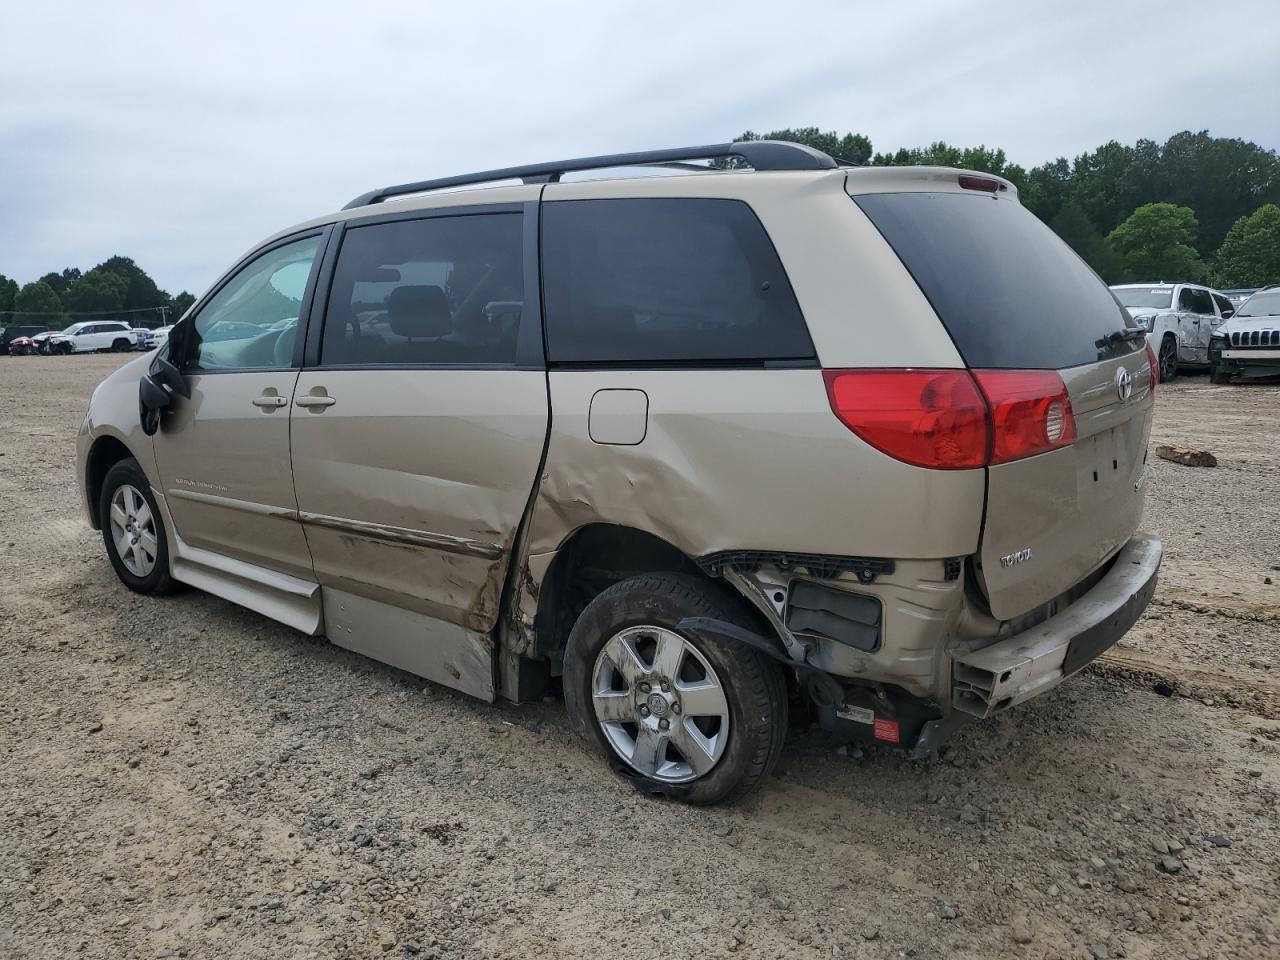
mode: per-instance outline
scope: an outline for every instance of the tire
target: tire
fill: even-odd
[[[743,602],[716,585],[683,574],[645,574],[617,583],[600,594],[586,607],[571,630],[565,655],[564,686],[567,713],[576,732],[601,751],[610,765],[645,793],[702,805],[740,798],[760,785],[780,756],[787,730],[787,697],[782,669],[762,653],[715,636],[679,634],[674,628],[682,619],[695,616],[722,619],[754,630],[757,625]],[[682,644],[674,661],[677,669],[665,687],[659,652]],[[640,655],[626,664],[633,676],[626,678],[613,664],[626,650]],[[604,709],[617,711],[618,720],[606,724],[597,713],[597,690]],[[650,763],[634,759],[655,742],[660,743]],[[667,722],[666,734],[655,726]]]
[[[1221,385],[1229,384],[1231,379],[1231,374],[1222,368],[1221,364],[1217,362],[1213,362],[1210,367],[1210,384]]]
[[[58,351],[60,354],[70,356],[73,352],[74,349],[71,343],[63,343],[58,345]]]
[[[1171,336],[1165,336],[1161,341],[1158,357],[1159,378],[1161,382],[1169,382],[1177,375],[1178,367],[1177,346],[1175,338]]]
[[[170,576],[166,533],[162,518],[145,475],[136,460],[129,458],[113,464],[104,479],[98,505],[98,514],[107,555],[120,580],[131,590],[141,594],[158,595],[172,592],[179,586]],[[126,509],[125,517],[113,512],[113,506],[120,507],[122,500]],[[150,560],[147,564],[148,544],[152,544]]]
[[[121,353],[130,351],[133,345],[128,339],[120,338],[113,341],[112,348],[112,352]]]

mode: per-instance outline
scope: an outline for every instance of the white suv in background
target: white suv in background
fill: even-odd
[[[84,322],[73,324],[61,332],[50,337],[50,352],[66,354],[107,350],[118,352],[129,352],[138,346],[138,333],[124,322]]]
[[[1209,347],[1213,332],[1227,319],[1233,316],[1236,306],[1223,294],[1199,284],[1161,282],[1112,285],[1111,290],[1121,304],[1147,331],[1147,340],[1158,359],[1160,379],[1166,381],[1175,376],[1180,365],[1206,367],[1210,364]]]

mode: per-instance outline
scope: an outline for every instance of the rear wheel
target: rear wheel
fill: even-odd
[[[1173,379],[1176,375],[1178,367],[1177,346],[1175,338],[1171,336],[1165,336],[1161,342],[1158,356],[1159,372],[1159,378],[1161,382],[1167,382]]]
[[[589,603],[571,631],[565,662],[565,698],[570,717],[580,735],[597,745],[614,767],[644,792],[698,804],[715,803],[745,794],[759,785],[779,756],[786,733],[786,693],[781,670],[763,654],[716,637],[682,632],[675,627],[686,617],[711,617],[753,628],[754,624],[735,598],[689,575],[642,575],[615,584]]]
[[[128,339],[122,338],[117,338],[112,345],[112,351],[118,353],[123,352],[127,352],[131,349],[132,345]]]
[[[162,518],[150,490],[150,485],[137,460],[128,458],[113,465],[104,479],[99,500],[98,514],[108,557],[121,581],[133,591],[146,594],[160,594],[172,592],[177,586],[170,576],[166,536]]]

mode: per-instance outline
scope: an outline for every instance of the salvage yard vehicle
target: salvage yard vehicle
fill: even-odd
[[[1156,374],[1146,336],[1081,260],[1018,202],[1015,186],[998,177],[947,168],[851,168],[805,146],[764,140],[541,164],[378,189],[254,247],[183,316],[158,354],[124,365],[95,389],[77,443],[84,504],[118,576],[131,590],[157,595],[186,582],[297,628],[484,700],[537,698],[558,677],[573,727],[642,790],[703,804],[736,796],[758,784],[779,757],[792,701],[805,703],[831,731],[928,753],[963,723],[1002,711],[1051,689],[1117,641],[1151,600],[1162,544],[1139,532]],[[564,173],[640,166],[646,175],[562,181]],[[713,170],[695,162],[734,156],[753,169]],[[259,335],[216,338],[229,323],[256,326]]]
[[[127,352],[137,347],[139,336],[126,322],[77,322],[49,338],[49,352],[66,354],[101,351]]]
[[[12,339],[9,344],[8,354],[15,356],[22,356],[34,354],[37,350],[36,342],[31,336],[20,336]]]
[[[24,351],[14,350],[14,341],[24,341],[24,347],[30,342],[31,338],[48,330],[47,326],[31,325],[13,325],[0,328],[0,354],[19,353]]]
[[[1243,302],[1233,317],[1215,332],[1211,346],[1211,382],[1218,384],[1275,378],[1280,376],[1280,287],[1264,287]]]
[[[1110,288],[1120,303],[1146,328],[1148,341],[1158,358],[1158,371],[1160,380],[1170,380],[1176,375],[1180,366],[1203,368],[1209,365],[1209,346],[1213,331],[1234,313],[1236,306],[1225,294],[1196,284],[1159,282],[1117,285]]]

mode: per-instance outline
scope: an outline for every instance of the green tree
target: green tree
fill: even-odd
[[[168,295],[157,287],[156,283],[131,258],[116,255],[98,265],[94,270],[105,270],[115,274],[125,281],[127,285],[123,308],[130,309],[158,307],[166,305],[169,299]]]
[[[171,299],[167,316],[167,322],[170,323],[176,322],[196,300],[195,296],[187,291],[183,291]]]
[[[14,301],[19,289],[17,283],[13,280],[0,274],[0,322],[6,321],[10,312],[14,309]]]
[[[14,309],[17,314],[29,313],[38,315],[31,317],[31,322],[44,324],[54,328],[60,326],[62,306],[56,294],[48,284],[42,281],[34,281],[23,286],[14,298]]]
[[[1196,212],[1200,227],[1198,236],[1203,250],[1217,249],[1234,223],[1267,203],[1280,204],[1280,160],[1275,153],[1243,140],[1211,137],[1207,131],[1185,131],[1171,136],[1161,150],[1161,195],[1157,198],[1190,207]]]
[[[1140,206],[1108,236],[1108,240],[1121,259],[1124,280],[1144,280],[1193,281],[1204,278],[1206,270],[1194,246],[1198,225],[1194,212],[1186,207],[1165,203],[1153,203]]]
[[[1072,200],[1062,204],[1050,223],[1051,228],[1106,282],[1114,283],[1120,280],[1124,271],[1123,263],[1108,240],[1089,219],[1080,206]]]
[[[100,268],[88,272],[74,282],[61,298],[64,308],[76,313],[119,311],[123,308],[128,285],[118,274]]]
[[[1280,282],[1280,206],[1270,203],[1262,206],[1249,216],[1238,219],[1228,232],[1217,254],[1214,265],[1214,280],[1223,287],[1251,287]]]
[[[81,276],[81,271],[77,268],[67,268],[60,272],[50,272],[39,279],[50,286],[60,299],[64,296],[67,291]]]

